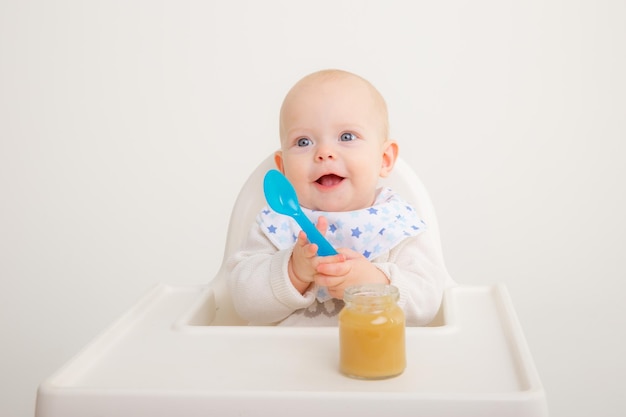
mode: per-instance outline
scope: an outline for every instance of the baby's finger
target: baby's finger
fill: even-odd
[[[309,244],[305,247],[306,253],[309,258],[312,258],[317,256],[318,246],[315,244],[311,244],[313,243]]]
[[[341,287],[345,280],[345,277],[341,276],[337,277],[321,274],[315,276],[315,283],[319,286],[326,287],[330,291],[339,287]]]
[[[319,264],[323,264],[340,263],[345,262],[347,258],[344,254],[339,253],[335,255],[323,256],[319,257]]]
[[[319,263],[316,268],[316,272],[322,275],[333,277],[344,276],[350,272],[350,265],[345,262],[336,262],[332,263]]]
[[[308,240],[305,232],[301,230],[298,235],[297,238],[297,244],[301,246],[308,244]]]
[[[327,219],[323,216],[320,216],[317,222],[316,228],[317,228],[319,232],[324,236],[328,229],[328,223]]]

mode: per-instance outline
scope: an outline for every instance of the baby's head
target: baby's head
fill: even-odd
[[[281,148],[275,155],[276,165],[294,185],[301,205],[310,209],[331,212],[358,210],[371,206],[374,201],[378,179],[389,174],[396,160],[398,149],[397,143],[389,139],[387,107],[381,94],[366,80],[354,74],[338,70],[325,70],[308,75],[295,84],[285,97],[280,113],[280,132]]]

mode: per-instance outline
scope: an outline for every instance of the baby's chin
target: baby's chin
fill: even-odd
[[[337,199],[334,200],[330,199],[327,201],[321,201],[315,202],[309,205],[302,204],[303,207],[316,211],[329,212],[345,212],[358,210],[367,208],[371,206],[371,204],[349,203],[342,202]]]

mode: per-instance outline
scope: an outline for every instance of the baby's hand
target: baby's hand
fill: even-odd
[[[328,262],[341,262],[346,258],[341,254],[324,257],[317,256],[318,245],[308,242],[306,234],[302,231],[298,235],[289,263],[289,276],[292,283],[296,289],[303,293],[315,279],[316,272],[317,267],[322,259]],[[323,236],[326,233],[328,226],[327,220],[323,216],[319,218],[316,227]]]
[[[345,288],[352,285],[372,283],[383,283],[388,284],[389,280],[385,274],[368,260],[361,254],[347,248],[338,249],[339,254],[345,256],[343,261],[328,259],[334,257],[321,257],[316,268],[315,282],[320,286],[327,287],[329,293],[333,298],[343,299],[343,295]]]

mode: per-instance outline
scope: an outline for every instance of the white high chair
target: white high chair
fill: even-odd
[[[258,213],[266,204],[263,192],[263,179],[266,172],[271,169],[275,169],[274,157],[272,153],[262,161],[250,175],[240,191],[231,214],[221,268],[212,282],[212,292],[215,298],[214,302],[216,307],[215,316],[211,321],[211,325],[223,325],[246,324],[235,312],[226,284],[225,262],[245,240]],[[402,159],[398,158],[393,170],[389,176],[380,180],[379,185],[390,187],[400,194],[403,198],[413,205],[419,215],[426,223],[434,251],[441,259],[441,264],[444,265],[438,223],[433,205],[426,189],[414,170]],[[451,278],[446,287],[454,285]],[[435,320],[435,324],[441,320],[440,314]],[[206,317],[199,319],[206,323]],[[203,314],[213,314],[203,310]]]
[[[501,286],[454,286],[446,290],[439,317],[428,327],[406,327],[407,368],[401,376],[381,381],[363,381],[342,376],[338,370],[338,336],[336,327],[245,326],[235,312],[227,290],[223,261],[214,279],[205,286],[157,286],[71,360],[38,387],[35,417],[79,417],[92,416],[121,417],[149,416],[153,417],[256,416],[285,416],[314,417],[347,412],[362,417],[427,415],[431,417],[493,416],[546,417],[548,413],[545,395],[522,331],[505,288]],[[233,209],[224,254],[224,262],[246,237],[256,214],[264,204],[262,181],[264,173],[275,166],[271,155],[257,167],[243,187]],[[441,254],[436,216],[425,189],[411,168],[400,159],[386,182],[413,204],[429,227],[435,249]]]

